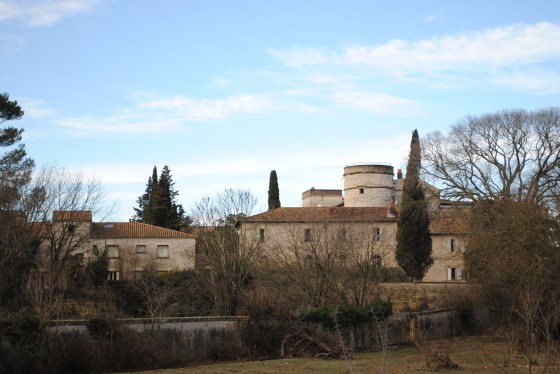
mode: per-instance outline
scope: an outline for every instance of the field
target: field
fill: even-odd
[[[429,342],[422,348],[412,345],[404,345],[392,347],[387,353],[385,373],[447,372],[464,373],[528,373],[529,369],[526,361],[522,356],[511,356],[512,364],[504,368],[504,349],[495,341],[490,339],[475,337],[433,341]],[[196,366],[180,369],[173,369],[143,372],[147,374],[167,374],[192,373],[200,374],[235,373],[257,373],[261,374],[288,373],[383,373],[383,354],[379,352],[365,352],[355,354],[352,360],[316,359],[285,359],[244,362],[227,362]],[[442,353],[448,353],[452,361],[459,365],[458,369],[435,370],[427,367],[425,356],[430,351],[438,351]],[[543,368],[533,368],[533,373],[541,372]],[[560,373],[557,369],[545,372]]]

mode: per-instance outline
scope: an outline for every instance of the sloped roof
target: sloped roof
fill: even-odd
[[[92,222],[92,211],[53,211],[53,221],[64,221],[85,222]]]
[[[392,217],[388,216],[388,207],[286,207],[284,208],[278,208],[240,220],[241,223],[246,222],[348,222],[397,222],[397,212],[391,207]]]
[[[196,238],[196,235],[151,225],[138,222],[105,222],[99,223],[97,222],[92,224],[90,237],[93,239],[116,238]]]
[[[458,216],[449,216],[445,217],[432,218],[430,221],[430,232],[433,234],[466,234],[470,232],[470,228],[468,222],[464,217]]]

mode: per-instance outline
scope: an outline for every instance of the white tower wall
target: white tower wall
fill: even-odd
[[[389,202],[393,202],[394,187],[393,172],[393,167],[389,165],[362,164],[358,165],[349,165],[344,168],[344,206],[351,207],[386,207]]]

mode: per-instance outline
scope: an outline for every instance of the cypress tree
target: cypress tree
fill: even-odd
[[[409,157],[406,170],[406,177],[404,181],[401,206],[397,230],[397,239],[396,260],[408,276],[416,280],[422,280],[425,273],[433,263],[432,255],[432,243],[429,228],[430,223],[427,206],[424,193],[419,177],[421,165],[421,151],[419,138],[417,130],[414,130],[412,137]]]
[[[270,173],[269,185],[268,196],[268,209],[270,210],[281,207],[279,195],[279,191],[277,175],[276,171],[272,170]]]

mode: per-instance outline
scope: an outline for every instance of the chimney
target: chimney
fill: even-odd
[[[398,169],[397,174],[397,178],[398,180],[402,179],[403,175],[402,173],[402,169]]]

